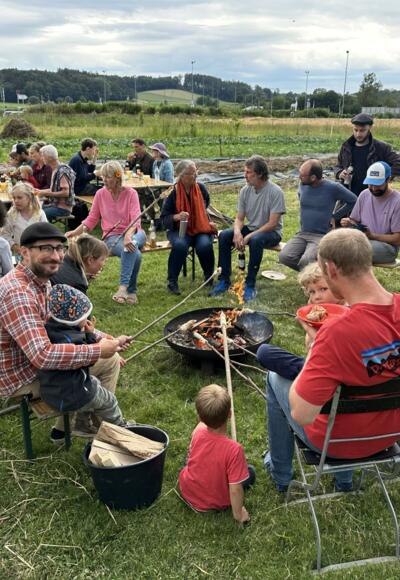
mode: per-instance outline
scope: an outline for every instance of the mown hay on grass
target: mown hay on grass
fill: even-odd
[[[4,127],[0,135],[1,138],[14,138],[18,139],[38,136],[36,129],[28,122],[21,118],[12,118]]]

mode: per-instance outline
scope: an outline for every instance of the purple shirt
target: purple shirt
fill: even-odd
[[[400,191],[392,190],[389,196],[379,197],[373,196],[368,189],[364,189],[359,196],[355,205],[351,213],[350,218],[368,227],[371,232],[377,234],[391,234],[400,232]]]

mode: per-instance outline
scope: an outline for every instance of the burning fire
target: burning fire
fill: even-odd
[[[221,311],[216,311],[215,313],[203,320],[194,324],[188,324],[192,321],[183,325],[182,330],[187,336],[190,335],[192,344],[199,349],[211,350],[207,340],[214,348],[223,349],[223,338],[220,321]],[[245,340],[237,335],[237,330],[233,328],[236,321],[242,312],[242,309],[233,309],[225,311],[225,315],[227,323],[227,331],[231,331],[232,338],[245,344]],[[197,337],[192,335],[194,331],[206,340],[204,341]]]
[[[239,305],[243,305],[244,303],[244,293],[245,279],[244,272],[240,271],[234,284],[230,287],[229,292],[238,298]]]

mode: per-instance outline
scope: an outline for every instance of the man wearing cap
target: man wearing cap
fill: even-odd
[[[391,169],[385,161],[378,161],[370,166],[367,171],[366,177],[363,182],[368,188],[361,192],[349,218],[341,219],[341,225],[345,227],[355,227],[364,232],[370,241],[372,248],[372,259],[374,264],[394,263],[400,244],[400,193],[390,187]]]
[[[125,335],[115,338],[96,332],[97,343],[88,345],[51,344],[44,326],[48,316],[47,296],[50,286],[50,278],[57,272],[65,254],[67,238],[54,226],[46,222],[38,222],[25,229],[20,239],[22,262],[11,272],[0,280],[0,397],[13,397],[29,393],[36,397],[39,395],[38,370],[54,369],[67,370],[93,365],[92,372],[108,390],[114,392],[119,372],[119,356],[117,352],[125,347],[129,340]],[[52,431],[51,440],[56,443],[64,440],[61,421]]]
[[[16,166],[17,168],[23,165],[28,165],[32,167],[35,163],[33,159],[30,158],[27,146],[23,143],[18,143],[13,146],[11,152],[16,160]]]
[[[351,121],[353,125],[353,135],[346,141],[342,145],[339,153],[337,165],[334,169],[336,179],[343,181],[346,186],[358,196],[364,188],[363,185],[368,167],[373,163],[380,160],[385,161],[392,169],[392,175],[400,175],[400,155],[394,151],[390,145],[372,137],[371,128],[373,124],[373,119],[369,114],[361,113],[353,117]]]

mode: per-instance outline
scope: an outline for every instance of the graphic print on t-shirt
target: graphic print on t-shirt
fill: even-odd
[[[400,367],[400,341],[395,341],[395,342],[361,352],[362,356],[363,362],[366,367],[369,378],[370,377],[382,374],[385,370],[393,372]]]

